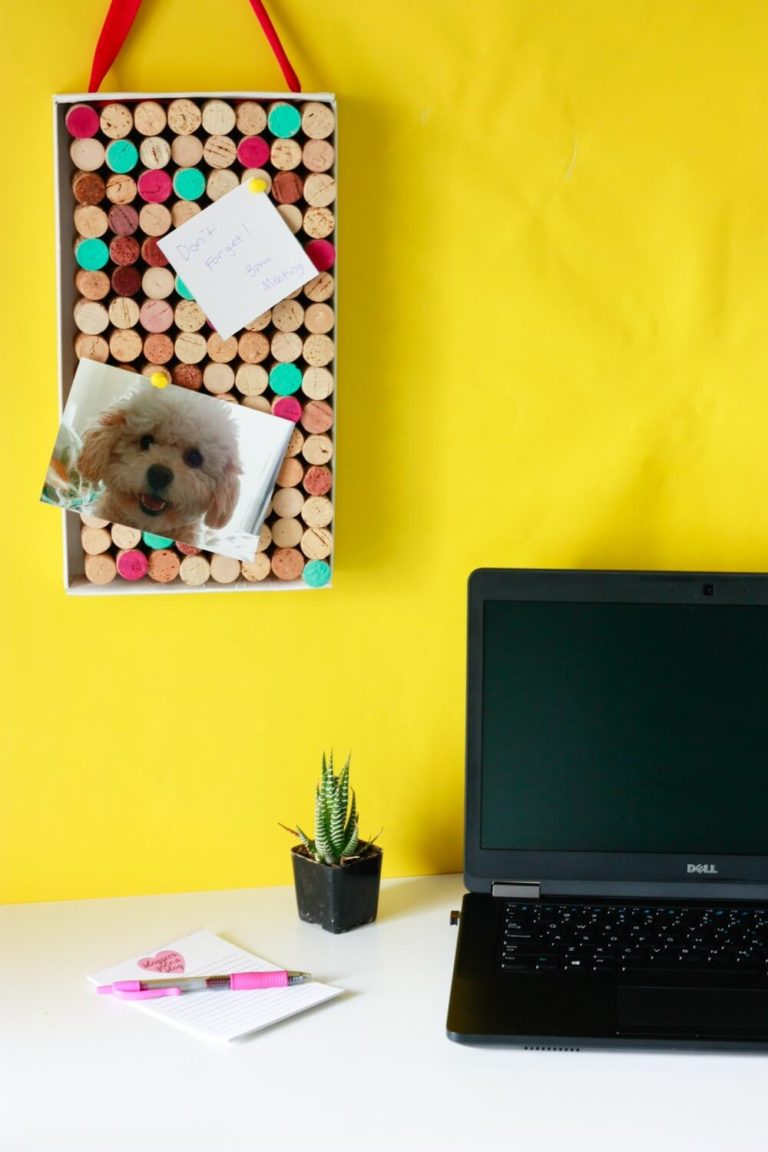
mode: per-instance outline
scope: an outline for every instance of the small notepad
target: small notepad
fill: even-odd
[[[182,995],[146,1001],[119,1002],[126,1011],[139,1010],[157,1016],[198,1035],[221,1041],[231,1041],[265,1028],[324,1002],[340,994],[342,989],[316,982],[286,987],[254,991],[233,991],[223,990],[187,992]],[[276,966],[232,944],[208,930],[201,930],[162,947],[87,976],[96,985],[109,984],[119,980],[164,978],[174,974],[193,976],[227,975],[237,972],[279,970]]]

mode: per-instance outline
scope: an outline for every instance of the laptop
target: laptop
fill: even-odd
[[[594,1047],[768,1050],[768,575],[746,574],[485,569],[470,575],[468,613],[465,882],[447,1021],[447,1035],[457,1042],[568,1051]]]

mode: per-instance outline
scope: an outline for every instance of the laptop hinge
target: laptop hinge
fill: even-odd
[[[492,896],[507,898],[529,899],[534,900],[540,897],[540,882],[493,882],[491,889]]]

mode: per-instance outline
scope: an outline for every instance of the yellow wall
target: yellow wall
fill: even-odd
[[[768,507],[764,496],[768,328],[768,8],[759,1],[535,0],[272,0],[270,8],[306,90],[335,90],[340,102],[341,175],[340,405],[335,582],[329,593],[67,599],[62,588],[60,515],[36,502],[57,423],[50,95],[84,88],[106,0],[4,5],[1,28],[3,273],[0,277],[6,525],[0,583],[2,663],[0,900],[28,900],[289,883],[289,839],[276,822],[309,821],[321,749],[351,750],[365,832],[382,828],[386,875],[461,868],[465,582],[478,565],[752,569],[768,567]],[[275,88],[282,80],[245,0],[149,2],[104,90]]]

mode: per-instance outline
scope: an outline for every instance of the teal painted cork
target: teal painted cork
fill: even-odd
[[[311,587],[316,588],[323,587],[329,582],[331,574],[331,568],[326,562],[319,560],[312,560],[305,565],[302,575],[303,580]]]
[[[78,241],[75,248],[75,257],[79,266],[85,270],[90,271],[99,270],[105,266],[109,259],[109,250],[104,241],[98,238],[86,238]]]
[[[281,363],[274,366],[269,372],[269,385],[273,392],[280,396],[288,396],[298,391],[302,382],[302,371],[293,363]]]
[[[268,129],[274,136],[282,138],[290,138],[297,134],[301,126],[301,113],[295,105],[286,103],[276,103],[270,110],[268,114]]]
[[[129,140],[122,139],[112,141],[106,148],[106,163],[112,172],[119,174],[126,174],[132,171],[138,163],[139,155],[136,146]]]
[[[196,168],[179,168],[173,178],[173,188],[177,196],[184,200],[192,201],[200,198],[206,190],[206,178],[202,171]]]

